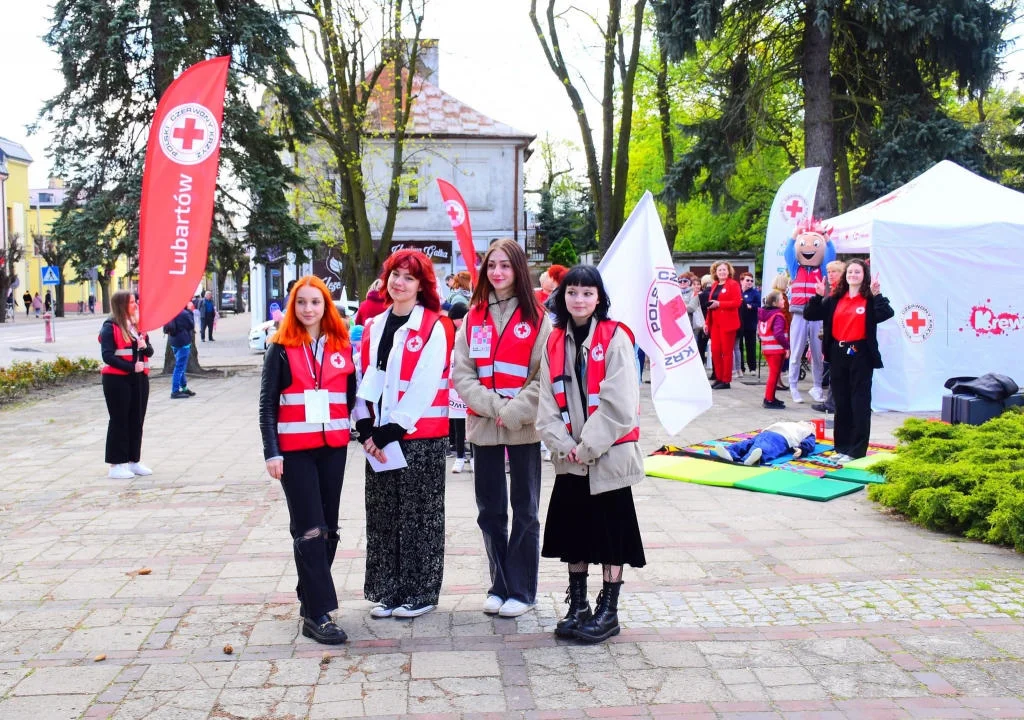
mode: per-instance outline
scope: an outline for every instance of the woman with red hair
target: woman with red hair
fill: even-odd
[[[331,570],[339,540],[339,508],[350,432],[349,409],[355,403],[355,370],[347,327],[335,308],[330,292],[321,279],[311,275],[298,280],[288,298],[285,314],[266,351],[261,386],[259,418],[268,475],[281,482],[288,506],[302,622],[302,634],[324,644],[343,644],[348,638],[329,613],[339,607]]]
[[[443,576],[445,467],[448,431],[448,377],[451,346],[441,312],[432,261],[420,251],[408,249],[395,252],[385,261],[381,277],[385,287],[387,311],[369,321],[362,334],[358,399],[354,414],[359,438],[368,457],[365,485],[366,533],[365,598],[378,604],[370,611],[373,618],[414,618],[436,608]],[[394,468],[396,456],[404,457],[404,464]],[[374,468],[371,460],[386,466]]]

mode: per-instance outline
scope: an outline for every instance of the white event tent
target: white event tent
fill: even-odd
[[[878,200],[827,221],[835,229],[831,237],[839,254],[870,254],[872,274],[878,276],[882,293],[889,299],[896,314],[893,319],[878,326],[878,340],[885,368],[874,374],[872,405],[876,410],[931,411],[939,409],[947,377],[998,372],[1011,376],[1024,387],[1024,195],[978,176],[952,162],[942,161],[910,182]]]

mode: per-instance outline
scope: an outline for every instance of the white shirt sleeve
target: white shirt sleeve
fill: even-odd
[[[441,385],[443,373],[448,361],[448,355],[446,333],[442,322],[436,322],[425,346],[420,352],[420,357],[415,367],[407,390],[400,400],[396,402],[387,414],[387,419],[380,423],[393,422],[398,423],[409,431],[414,430],[416,423],[431,405]],[[388,383],[397,382],[401,363],[401,354],[393,354],[388,363]],[[409,352],[403,345],[402,353]],[[404,337],[407,342],[409,333]]]

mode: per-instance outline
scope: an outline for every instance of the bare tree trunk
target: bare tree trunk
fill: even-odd
[[[835,175],[833,119],[833,109],[830,84],[830,66],[831,32],[828,28],[824,34],[814,23],[815,13],[813,4],[809,4],[806,18],[803,38],[802,71],[805,98],[804,117],[805,149],[805,166],[820,166],[821,170],[814,210],[815,216],[825,218],[837,215],[837,201]]]
[[[660,62],[656,80],[660,130],[662,145],[664,169],[667,175],[674,163],[674,145],[671,132],[671,119],[667,83],[668,56],[665,47],[659,48]],[[666,219],[664,229],[668,248],[671,253],[674,249],[678,233],[677,202],[673,200],[666,203]]]

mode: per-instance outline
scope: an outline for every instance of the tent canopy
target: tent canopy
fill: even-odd
[[[942,161],[911,181],[877,200],[827,221],[833,228],[832,239],[838,253],[867,253],[872,249],[876,223],[947,229],[964,229],[987,225],[1006,224],[1024,226],[1024,195],[985,179],[950,161]],[[955,235],[944,234],[934,238],[940,242]],[[1017,239],[1013,244],[1019,250],[1020,245]]]

